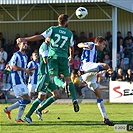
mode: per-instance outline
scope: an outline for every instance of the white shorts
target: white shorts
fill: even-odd
[[[85,63],[83,63],[82,68],[82,69],[85,73],[88,72],[98,72],[99,70],[98,66],[102,64],[99,63],[87,62]]]
[[[35,92],[36,86],[36,84],[28,84],[28,86],[29,94],[31,92]]]
[[[86,82],[88,86],[91,90],[96,90],[94,89],[98,88],[97,80],[96,73],[97,72],[89,72],[91,73],[86,73],[82,75],[81,76],[84,82],[85,81]]]
[[[13,86],[13,90],[16,97],[17,98],[19,98],[26,94],[28,94],[28,89],[26,85],[24,84],[21,84]]]

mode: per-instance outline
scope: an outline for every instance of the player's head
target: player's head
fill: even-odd
[[[60,14],[62,15],[59,15],[58,20],[58,24],[61,26],[67,27],[69,22],[68,15],[64,14]]]
[[[20,50],[22,51],[26,51],[28,47],[28,43],[25,41],[20,41],[20,39],[15,40],[17,41],[17,44]]]
[[[39,57],[37,52],[33,52],[32,54],[32,58],[34,61],[38,60]]]
[[[97,50],[98,50],[102,51],[105,47],[107,42],[106,39],[105,39],[101,36],[99,36],[95,38],[95,45],[97,46]]]

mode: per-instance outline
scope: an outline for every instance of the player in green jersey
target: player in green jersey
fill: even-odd
[[[48,39],[45,39],[45,42],[43,42],[39,49],[40,65],[40,69],[38,75],[38,79],[37,83],[36,92],[40,92],[38,94],[38,98],[36,98],[27,114],[25,115],[24,120],[28,122],[28,123],[32,123],[31,115],[32,115],[34,111],[35,111],[35,112],[41,121],[42,119],[43,121],[42,117],[42,113],[41,115],[42,110],[52,104],[55,100],[59,98],[59,93],[56,85],[55,84],[50,82],[50,77],[49,77],[47,61],[48,53],[48,43],[49,43]],[[39,109],[37,109],[38,105],[44,100],[46,93],[47,92],[53,93],[52,94],[52,96],[47,99],[46,100]]]
[[[40,40],[45,38],[50,37],[50,45],[48,57],[48,61],[50,77],[50,80],[60,87],[62,87],[66,89],[69,94],[69,89],[71,94],[74,107],[74,111],[78,113],[79,109],[78,103],[76,99],[76,93],[74,85],[71,81],[70,76],[68,61],[68,48],[69,50],[69,60],[72,60],[73,56],[73,51],[74,53],[73,47],[74,43],[73,39],[73,35],[71,31],[66,28],[67,27],[69,22],[68,17],[68,15],[62,14],[58,17],[58,26],[53,26],[48,29],[40,35],[36,35],[31,37],[21,38],[18,39],[21,41],[33,41]],[[58,76],[59,74],[63,74],[65,78],[65,82],[62,81]]]
[[[58,26],[53,26],[48,29],[40,35],[37,35],[29,37],[23,38],[19,38],[19,41],[32,41],[41,40],[45,38],[50,37],[50,45],[48,57],[48,61],[50,77],[50,80],[57,85],[66,89],[69,95],[69,91],[70,91],[73,103],[75,113],[79,111],[78,101],[77,103],[76,97],[76,93],[74,85],[71,80],[70,77],[69,67],[68,62],[68,48],[69,50],[69,60],[72,60],[73,56],[73,51],[74,53],[73,47],[74,43],[73,39],[73,35],[71,31],[66,28],[67,27],[69,22],[68,15],[62,14],[58,17]],[[65,82],[62,81],[58,76],[59,74],[63,74],[65,78]]]

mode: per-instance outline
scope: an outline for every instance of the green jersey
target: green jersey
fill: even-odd
[[[43,42],[39,49],[40,65],[39,75],[40,74],[47,74],[48,72],[48,68],[47,64],[44,63],[43,58],[48,57],[48,48],[49,46],[44,42]]]
[[[69,58],[68,57],[68,50],[69,46],[73,46],[74,45],[73,36],[72,32],[65,27],[59,26],[53,26],[51,27],[41,34],[44,38],[50,37],[50,45],[49,52],[48,56],[61,57]]]

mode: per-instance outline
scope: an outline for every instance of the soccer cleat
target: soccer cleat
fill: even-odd
[[[9,119],[11,119],[10,111],[7,109],[9,107],[5,107],[4,110],[4,111]]]
[[[77,112],[79,111],[79,106],[77,100],[74,100],[73,103],[74,111]]]
[[[42,114],[40,111],[36,110],[35,113],[38,117],[39,119],[43,121]]]
[[[68,97],[69,98],[71,94],[70,93],[69,87],[66,83],[65,85],[65,91]]]
[[[24,120],[30,124],[32,124],[32,119],[25,116],[24,119]]]
[[[104,118],[104,123],[110,126],[114,126],[114,123],[112,122],[108,119]]]
[[[19,119],[14,121],[18,122],[17,123],[25,122],[21,119]]]

